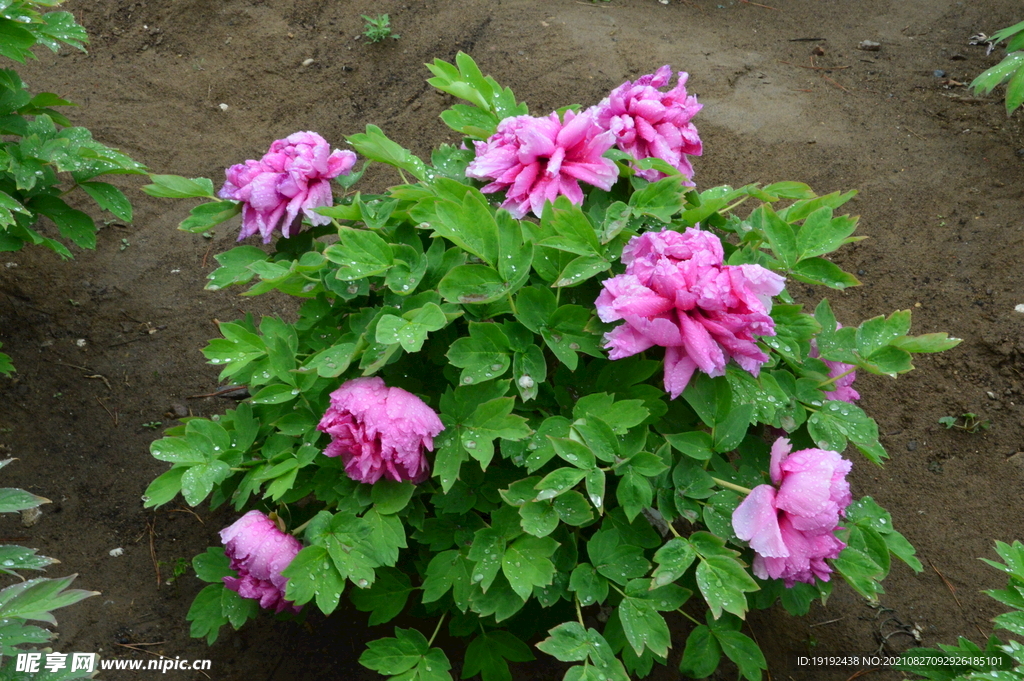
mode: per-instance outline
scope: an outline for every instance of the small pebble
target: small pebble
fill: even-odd
[[[229,104],[228,106],[226,103],[222,103],[218,105],[221,111],[227,111],[229,108]]]
[[[313,64],[315,59],[311,58],[306,58],[302,63],[302,67],[307,67]]]
[[[879,51],[881,47],[881,43],[869,40],[864,40],[858,45],[858,49],[865,51]]]
[[[1014,307],[1015,312],[1024,314],[1024,304],[1019,304]]]
[[[112,549],[108,552],[111,557],[118,557],[124,554],[124,549],[120,547]]]
[[[35,507],[34,508],[24,509],[20,511],[22,525],[25,527],[32,527],[38,523],[42,516],[41,508]]]
[[[986,390],[986,394],[990,399],[995,400],[997,399],[997,396],[995,392],[991,390]]]
[[[74,342],[77,347],[82,348],[86,347],[87,343],[88,342],[84,339],[78,339]]]
[[[945,71],[940,69],[937,69],[933,71],[933,73],[934,77],[938,78],[942,78],[946,76],[946,72]]]

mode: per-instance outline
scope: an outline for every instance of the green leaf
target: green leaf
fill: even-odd
[[[120,189],[108,183],[92,181],[94,182],[82,182],[79,186],[103,209],[108,211],[120,219],[130,223],[132,219],[132,211],[131,204]]]
[[[206,638],[208,645],[212,645],[217,639],[220,627],[228,623],[228,619],[222,610],[222,594],[225,589],[224,584],[209,584],[197,594],[186,616],[186,620],[191,622],[190,635],[195,638]]]
[[[330,260],[338,264],[337,279],[345,281],[350,281],[381,274],[388,270],[394,263],[394,253],[391,246],[375,233],[367,230],[341,229],[339,233],[339,242],[326,248],[323,254]]]
[[[767,670],[767,664],[763,654],[758,645],[750,638],[739,631],[725,630],[714,630],[714,635],[726,656],[736,664],[742,676],[750,681],[758,681],[762,678],[761,670]]]
[[[409,151],[388,138],[379,127],[367,124],[365,133],[359,133],[345,137],[356,152],[365,158],[390,165],[409,172],[418,180],[423,181],[427,180],[427,171],[423,162]]]
[[[576,286],[609,269],[612,265],[605,258],[595,255],[585,255],[573,259],[564,267],[553,285],[555,288]]]
[[[759,206],[750,216],[751,225],[756,230],[764,234],[770,244],[773,253],[789,270],[796,265],[799,258],[799,253],[796,236],[792,226],[783,220],[768,206]]]
[[[757,591],[759,587],[738,559],[739,553],[725,547],[725,540],[708,532],[697,532],[690,536],[690,542],[700,560],[696,572],[696,581],[715,619],[720,618],[723,611],[729,612],[743,619],[747,608],[745,592]]]
[[[29,200],[25,205],[30,209],[48,217],[56,224],[61,235],[82,248],[89,249],[95,248],[96,242],[96,228],[92,218],[83,212],[72,208],[62,200],[56,197],[48,195],[38,195]]]
[[[593,647],[593,643],[587,630],[580,624],[576,622],[567,622],[550,629],[548,638],[536,644],[537,648],[563,662],[580,661],[586,660]]]
[[[393,514],[405,509],[415,490],[415,485],[410,482],[397,482],[386,479],[382,479],[371,487],[371,498],[375,507],[380,514]]]
[[[665,434],[665,438],[674,449],[694,459],[702,461],[709,460],[714,453],[713,442],[711,435],[702,431],[691,431],[677,434]]]
[[[374,550],[376,561],[385,566],[394,566],[398,561],[400,549],[407,547],[404,524],[400,518],[394,515],[387,515],[375,507],[365,513],[363,517],[370,529],[367,540]]]
[[[410,353],[419,352],[429,333],[439,330],[447,325],[448,321],[442,309],[434,303],[428,303],[421,308],[408,312],[402,318],[388,314],[381,317],[376,326],[376,342],[386,344],[399,343],[405,351]]]
[[[630,544],[619,543],[618,532],[601,531],[594,535],[587,543],[587,549],[590,560],[599,574],[614,582],[624,585],[631,579],[643,576],[650,567],[650,563],[644,558],[644,553],[641,547]]]
[[[9,575],[17,575],[17,570],[42,570],[50,565],[60,562],[55,559],[37,555],[37,550],[19,546],[9,545],[0,545],[0,573],[5,573]]]
[[[71,575],[57,579],[37,578],[17,583],[0,590],[0,621],[11,619],[36,620],[53,624],[57,623],[51,611],[74,604],[100,592],[94,592],[68,588],[78,575]]]
[[[622,477],[616,489],[616,497],[623,510],[631,523],[642,510],[651,506],[653,502],[653,491],[649,479],[635,471],[630,469]]]
[[[470,322],[469,327],[470,336],[460,338],[452,344],[446,355],[454,366],[462,368],[460,383],[464,384],[481,383],[492,378],[501,377],[511,365],[509,354],[510,348],[508,339],[497,324]]]
[[[859,279],[846,272],[830,261],[823,258],[814,257],[802,260],[792,268],[791,276],[798,281],[814,284],[821,284],[837,290],[842,290],[849,287],[860,285]]]
[[[538,491],[536,500],[541,501],[554,498],[568,491],[586,477],[586,471],[575,468],[563,467],[549,473],[534,486]]]
[[[169,502],[176,497],[181,490],[181,479],[187,468],[183,467],[177,467],[169,470],[159,476],[150,483],[143,496],[145,508],[157,507]]]
[[[32,55],[30,49],[36,42],[36,37],[13,21],[2,19],[0,23],[0,54],[24,64],[26,58]]]
[[[317,606],[326,614],[330,614],[337,607],[345,582],[344,578],[338,571],[327,549],[323,546],[313,545],[302,549],[282,573],[288,580],[285,595],[287,599],[300,606],[316,598]]]
[[[423,591],[422,602],[427,603],[434,602],[451,590],[457,607],[464,612],[468,606],[471,586],[470,573],[472,567],[463,553],[459,551],[449,550],[436,554],[427,566],[426,577],[423,583]]]
[[[692,678],[705,678],[710,676],[718,667],[722,651],[717,639],[712,633],[709,627],[700,624],[688,635],[680,665],[680,671]]]
[[[580,602],[584,606],[603,603],[609,592],[609,585],[606,579],[598,574],[594,567],[588,563],[580,563],[574,569],[570,577],[569,590],[575,592]]]
[[[530,501],[519,507],[519,512],[522,519],[521,524],[524,531],[536,537],[546,537],[556,529],[560,521],[559,517],[550,501]]]
[[[202,502],[210,494],[214,486],[226,480],[231,474],[231,467],[222,460],[212,460],[207,462],[193,465],[186,470],[181,479],[182,494],[189,506],[195,506]]]
[[[663,616],[657,612],[651,603],[639,598],[626,597],[620,604],[617,610],[627,639],[637,655],[641,655],[646,647],[659,656],[666,657],[671,646],[671,636],[666,622]]]
[[[554,565],[549,558],[558,547],[558,543],[549,537],[540,538],[532,536],[521,536],[507,547],[502,562],[502,571],[514,591],[524,600],[530,597],[535,586],[545,586],[551,584],[554,576]]]
[[[930,353],[946,351],[960,344],[963,340],[950,337],[944,332],[911,336],[905,336],[892,340],[889,344],[904,351],[912,353]]]
[[[175,175],[160,175],[152,174],[148,176],[153,184],[143,186],[141,190],[151,196],[162,198],[208,198],[215,199],[213,182],[206,178],[199,178],[189,179]]]
[[[633,214],[638,217],[644,215],[654,217],[664,223],[671,223],[672,216],[683,208],[685,191],[682,186],[683,176],[675,175],[658,180],[635,192],[631,196],[629,201]]]
[[[0,488],[0,513],[8,513],[35,508],[46,503],[52,503],[48,499],[30,493],[24,490],[12,488]]]
[[[497,271],[487,265],[460,265],[451,269],[443,278],[438,286],[438,291],[445,300],[452,303],[471,304],[481,304],[493,302],[505,296],[510,292],[506,283]]]
[[[696,558],[696,553],[690,543],[681,538],[673,538],[658,550],[654,556],[654,561],[658,566],[652,574],[652,588],[669,585],[679,579],[687,570]]]
[[[399,569],[384,567],[376,570],[376,577],[374,582],[368,589],[357,589],[350,591],[349,596],[358,610],[371,613],[368,623],[372,626],[388,622],[401,613],[414,589],[408,576]]]
[[[501,630],[483,632],[472,641],[467,648],[461,678],[465,679],[480,673],[482,681],[513,681],[506,661],[523,662],[535,659],[529,647],[521,640],[512,634]]]
[[[885,575],[883,569],[879,566],[864,552],[848,545],[832,563],[833,567],[847,582],[852,588],[865,598],[873,602],[877,600],[877,594],[885,592],[878,581]]]
[[[211,282],[206,286],[206,290],[216,290],[235,283],[245,283],[253,277],[254,273],[248,266],[255,262],[266,260],[269,256],[260,249],[253,246],[239,246],[214,256],[221,266],[207,277]]]
[[[223,577],[236,575],[230,567],[230,562],[222,547],[209,547],[206,552],[195,556],[192,561],[192,565],[197,577],[203,581],[215,584],[221,584]]]
[[[242,210],[242,203],[233,201],[220,201],[218,202],[209,202],[201,204],[192,208],[188,217],[179,224],[179,229],[186,232],[202,234],[211,228],[226,221],[239,214]],[[130,221],[130,217],[125,219]]]

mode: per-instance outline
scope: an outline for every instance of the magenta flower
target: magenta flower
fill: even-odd
[[[769,316],[772,296],[778,294],[785,285],[782,277],[758,265],[723,265],[723,249],[717,235],[691,227],[682,234],[673,231],[649,232],[633,239],[623,248],[622,261],[627,265],[625,273],[604,281],[604,289],[595,302],[599,317],[603,322],[626,321],[605,335],[605,348],[611,350],[609,358],[615,360],[633,355],[656,345],[666,347],[664,385],[673,400],[682,393],[697,368],[711,376],[724,376],[726,363],[733,358],[745,370],[756,376],[760,367],[768,358],[756,345],[754,336],[775,335],[773,319]]]
[[[333,439],[323,453],[328,457],[342,456],[346,472],[354,481],[375,484],[381,477],[396,481],[423,482],[429,475],[429,463],[423,450],[433,451],[433,438],[445,428],[436,413],[415,395],[399,388],[387,387],[379,377],[366,377],[348,381],[330,395],[330,406],[318,425],[318,429],[331,435]]]
[[[616,88],[597,107],[597,120],[601,127],[615,133],[617,147],[639,159],[654,157],[662,159],[681,172],[689,184],[694,172],[688,156],[701,156],[702,144],[697,131],[691,120],[702,108],[694,96],[687,95],[685,86],[689,74],[679,71],[677,85],[666,93],[657,89],[668,84],[672,73],[671,68],[666,64],[653,74],[643,76],[632,83],[628,81]],[[651,182],[665,176],[654,170],[638,170],[637,174]]]
[[[822,360],[829,369],[829,379],[837,379],[831,384],[833,389],[824,391],[824,394],[828,400],[837,400],[851,403],[860,398],[859,392],[852,387],[856,377],[854,365],[828,360]],[[811,340],[809,356],[815,358],[820,357],[816,342]],[[841,329],[842,325],[837,323],[836,330]]]
[[[272,143],[269,151],[258,161],[251,160],[230,167],[226,172],[227,180],[218,193],[221,198],[243,202],[243,219],[239,241],[260,232],[264,243],[270,243],[274,229],[279,227],[284,237],[291,237],[298,233],[300,226],[296,220],[300,210],[313,225],[329,224],[330,219],[314,212],[315,208],[334,205],[330,180],[342,174],[349,174],[357,158],[352,151],[330,150],[329,144],[318,134],[311,132],[299,132]]]
[[[825,561],[836,558],[846,545],[835,536],[839,520],[852,500],[846,476],[853,465],[836,452],[818,449],[807,449],[790,454],[792,448],[788,439],[780,437],[772,447],[770,469],[771,480],[776,487],[767,484],[756,487],[734,511],[731,521],[737,537],[748,542],[756,554],[753,564],[754,574],[763,579],[784,579],[788,588],[798,581],[814,584],[814,578],[829,582],[832,569]]]
[[[466,175],[477,180],[493,180],[480,190],[485,193],[507,192],[502,206],[519,220],[529,211],[540,218],[546,201],[553,201],[560,195],[567,196],[572,203],[581,205],[584,197],[578,182],[582,181],[608,191],[619,174],[614,162],[601,156],[615,143],[613,134],[598,127],[591,112],[576,114],[566,111],[562,122],[555,111],[546,117],[521,116],[508,118],[499,123],[496,133],[484,142],[475,142],[476,156],[466,169]]]
[[[226,555],[230,558],[230,567],[238,573],[238,577],[224,577],[223,582],[227,588],[237,592],[240,596],[259,600],[260,606],[280,612],[287,608],[297,613],[300,608],[284,598],[288,579],[281,574],[289,565],[301,549],[301,545],[295,537],[281,531],[272,520],[258,510],[251,510],[233,524],[220,532]]]

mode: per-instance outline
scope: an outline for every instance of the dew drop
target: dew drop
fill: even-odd
[[[479,582],[483,580],[484,576],[484,575],[480,573],[476,573],[473,577],[474,582]]]
[[[357,585],[361,588],[366,588],[369,584],[368,580],[364,579],[360,579],[359,581],[358,579]]]
[[[465,384],[469,384],[473,383],[473,377],[469,376],[465,376],[464,378],[463,376],[462,382]]]
[[[492,364],[490,367],[491,371],[492,371],[496,372],[501,370],[503,365],[495,363],[497,364]]]
[[[476,441],[472,440],[467,440],[464,445],[466,449],[475,449],[477,445]]]

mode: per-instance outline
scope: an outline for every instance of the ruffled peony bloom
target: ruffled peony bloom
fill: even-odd
[[[678,170],[689,180],[694,172],[688,156],[701,156],[702,145],[697,129],[690,121],[702,108],[693,95],[687,95],[685,85],[689,74],[679,71],[677,85],[666,93],[657,89],[668,84],[672,74],[671,68],[666,64],[654,74],[645,75],[633,82],[628,81],[616,88],[597,107],[597,120],[601,127],[615,133],[617,147],[639,159],[651,157],[660,158]],[[653,170],[637,170],[638,175],[650,181],[665,177],[663,173]]]
[[[260,232],[264,243],[270,243],[274,229],[279,228],[285,237],[293,236],[299,232],[298,214],[301,210],[313,225],[329,224],[330,218],[314,213],[314,209],[333,205],[330,179],[349,173],[355,164],[356,156],[352,151],[330,150],[329,144],[318,134],[311,132],[299,132],[272,143],[269,151],[259,161],[251,160],[230,167],[226,172],[227,180],[218,193],[221,198],[243,202],[243,219],[239,241]]]
[[[724,376],[726,363],[732,358],[745,370],[756,376],[760,367],[768,358],[756,345],[754,336],[775,335],[773,319],[769,316],[772,297],[784,288],[784,278],[758,265],[723,265],[723,249],[717,235],[691,227],[682,234],[673,231],[649,232],[633,239],[623,248],[622,261],[627,265],[625,273],[604,281],[604,289],[596,300],[597,313],[603,322],[626,321],[605,335],[605,347],[611,350],[608,357],[614,360],[630,356],[656,345],[666,347],[664,386],[674,400],[682,393],[697,368],[711,376]]]
[[[429,463],[423,451],[433,449],[433,438],[445,428],[436,413],[415,395],[399,388],[387,387],[379,377],[366,377],[348,381],[330,395],[330,406],[318,425],[318,429],[331,435],[333,439],[324,452],[328,457],[342,456],[348,476],[359,482],[374,484],[382,477],[397,481],[423,482],[429,475]]]
[[[521,116],[508,118],[499,123],[496,133],[484,142],[475,142],[476,156],[467,168],[466,175],[477,180],[493,180],[480,190],[486,194],[505,190],[506,196],[502,206],[519,220],[529,211],[540,218],[546,201],[553,201],[560,195],[567,196],[573,204],[581,205],[584,197],[578,182],[582,181],[609,191],[619,174],[613,161],[601,157],[615,142],[613,134],[598,127],[591,112],[577,114],[567,110],[562,122],[555,111],[546,117]]]
[[[755,488],[734,511],[731,522],[738,538],[749,542],[756,554],[753,565],[754,574],[763,579],[784,579],[788,588],[798,581],[814,584],[815,578],[828,582],[832,569],[825,561],[836,558],[846,545],[834,535],[841,517],[852,500],[846,476],[853,465],[836,452],[818,449],[808,449],[790,453],[792,448],[788,439],[780,438],[775,442],[771,453],[770,474],[773,485],[761,485]]]
[[[296,538],[279,530],[274,522],[258,510],[251,510],[233,524],[220,532],[226,555],[230,558],[230,567],[238,573],[238,577],[223,577],[225,586],[245,598],[258,599],[261,607],[279,612],[289,608],[297,613],[300,608],[284,598],[287,581],[281,574],[289,565],[301,549],[301,544]]]
[[[856,377],[856,372],[852,371],[854,365],[828,360],[822,360],[829,369],[829,378],[839,377],[831,384],[833,389],[824,391],[824,394],[828,400],[837,400],[851,403],[860,398],[859,392],[852,387]],[[816,342],[812,339],[809,356],[813,358],[819,358],[819,353]],[[842,328],[842,325],[837,323],[837,330]]]

